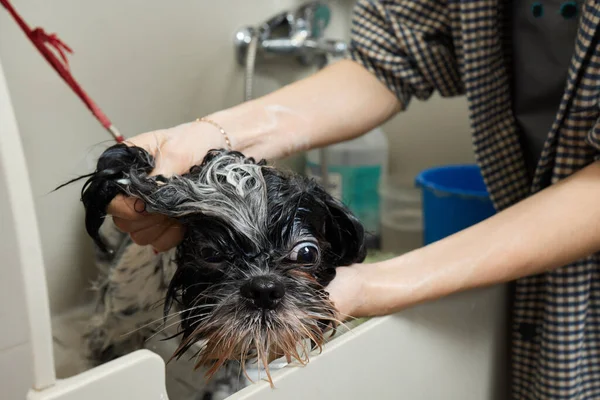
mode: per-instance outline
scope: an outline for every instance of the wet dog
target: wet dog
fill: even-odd
[[[230,360],[238,360],[243,365],[247,359],[259,359],[267,369],[269,355],[276,354],[305,364],[308,360],[307,342],[310,350],[323,345],[326,332],[338,323],[335,309],[324,289],[335,276],[336,268],[362,262],[366,254],[363,228],[360,222],[342,203],[331,196],[311,179],[273,167],[233,151],[217,150],[209,151],[202,163],[183,175],[168,177],[149,175],[154,167],[154,158],[142,148],[120,144],[107,149],[98,160],[96,171],[88,176],[81,192],[86,214],[86,229],[97,245],[98,261],[104,273],[97,286],[100,307],[87,337],[91,357],[100,363],[141,347],[147,338],[170,321],[169,325],[177,325],[178,348],[173,357],[179,358],[193,347],[198,349],[197,365],[207,367],[209,377]],[[107,204],[119,193],[143,200],[146,212],[163,214],[179,220],[185,231],[183,241],[169,253],[155,254],[150,246],[139,246],[117,230],[106,215]]]

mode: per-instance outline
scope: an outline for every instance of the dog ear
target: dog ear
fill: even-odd
[[[325,237],[332,247],[331,251],[338,257],[337,262],[338,266],[345,266],[357,263],[363,262],[366,256],[365,233],[363,225],[353,213],[341,202],[319,187],[321,194],[321,198],[326,207],[329,214],[325,221]]]
[[[117,195],[126,193],[125,188],[130,176],[134,175],[139,177],[148,175],[154,168],[154,159],[147,151],[140,147],[134,147],[123,144],[118,144],[106,150],[98,160],[96,171],[82,187],[82,201],[86,212],[85,219],[86,230],[100,249],[106,253],[107,249],[100,236],[99,230],[106,216],[107,207]]]
[[[106,216],[106,210],[109,204],[117,195],[126,193],[125,188],[131,175],[146,176],[154,169],[154,158],[142,148],[123,144],[117,144],[105,150],[98,160],[95,172],[79,177],[59,186],[55,190],[84,178],[88,178],[81,191],[81,197],[85,210],[85,223],[87,232],[101,251],[106,253],[108,249],[102,240],[99,231]]]
[[[72,180],[60,186],[56,190],[66,185],[84,178],[88,178],[83,187],[81,197],[86,213],[85,222],[87,231],[101,251],[106,253],[108,249],[101,238],[99,231],[104,221],[108,205],[119,193],[142,199],[146,204],[146,210],[150,212],[157,212],[173,218],[182,217],[186,212],[179,207],[184,203],[197,196],[196,189],[191,183],[197,180],[208,165],[214,166],[215,162],[265,165],[264,159],[257,162],[252,158],[247,158],[240,152],[215,149],[208,151],[200,165],[193,166],[188,173],[168,178],[161,176],[149,176],[155,165],[154,157],[141,147],[118,144],[107,149],[98,160],[95,172]],[[226,180],[226,175],[217,173],[215,180]]]

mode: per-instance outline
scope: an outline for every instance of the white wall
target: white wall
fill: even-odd
[[[62,40],[75,50],[70,63],[75,77],[126,136],[187,121],[241,101],[243,72],[235,62],[232,35],[238,27],[259,22],[279,11],[300,4],[299,0],[177,0],[115,0],[93,1],[69,0],[14,0],[13,4],[30,24],[57,33]],[[95,271],[89,267],[90,242],[84,231],[78,184],[50,194],[56,185],[93,168],[95,157],[110,143],[110,138],[78,99],[46,63],[4,11],[0,8],[0,53],[24,144],[36,202],[53,311],[59,312],[83,299],[84,290]],[[392,145],[391,167],[401,181],[410,183],[414,175],[421,169],[434,164],[471,161],[472,157],[464,99],[443,100],[436,98],[427,103],[413,103],[405,115],[399,116],[385,126]],[[258,94],[265,93],[307,73],[299,68],[283,71],[270,68],[267,76],[259,73],[256,90]],[[329,34],[346,40],[352,0],[331,1],[333,18]]]

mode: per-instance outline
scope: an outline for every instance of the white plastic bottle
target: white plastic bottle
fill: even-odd
[[[381,232],[380,219],[380,201],[378,189],[383,176],[387,172],[388,152],[388,141],[384,132],[379,127],[355,139],[329,146],[322,150],[326,151],[327,181],[327,189],[330,194],[343,202],[361,221],[367,232],[367,244],[369,248],[379,248]],[[306,163],[306,175],[315,178],[318,182],[322,182],[321,171],[321,148],[307,152]]]

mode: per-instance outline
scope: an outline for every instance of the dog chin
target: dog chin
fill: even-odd
[[[332,335],[338,323],[334,306],[327,298],[326,293],[316,285],[300,284],[290,291],[274,308],[266,309],[258,306],[246,298],[234,295],[223,295],[228,299],[214,306],[213,312],[205,314],[200,312],[194,313],[194,306],[189,307],[192,311],[182,317],[184,337],[174,356],[176,360],[193,348],[197,349],[197,367],[206,367],[209,380],[225,362],[234,360],[239,361],[245,372],[246,360],[256,359],[262,364],[271,382],[268,364],[275,358],[285,357],[289,363],[293,360],[303,365],[308,362],[310,353],[316,349],[320,351],[327,338],[328,329]],[[192,321],[188,325],[184,321]]]
[[[333,307],[320,312],[319,318],[312,316],[300,311],[291,312],[282,307],[277,310],[263,310],[251,309],[243,315],[216,316],[206,323],[197,327],[189,337],[184,338],[174,357],[178,358],[187,352],[191,346],[200,344],[200,348],[197,352],[198,360],[196,366],[208,368],[206,374],[209,379],[228,361],[238,361],[245,372],[246,360],[257,359],[264,367],[269,380],[272,384],[269,368],[269,363],[276,358],[285,357],[288,362],[295,361],[303,365],[308,363],[310,353],[317,348],[321,350],[323,345],[327,338],[327,327],[333,328],[332,334],[336,325]],[[329,315],[329,323],[324,322],[325,315]]]

